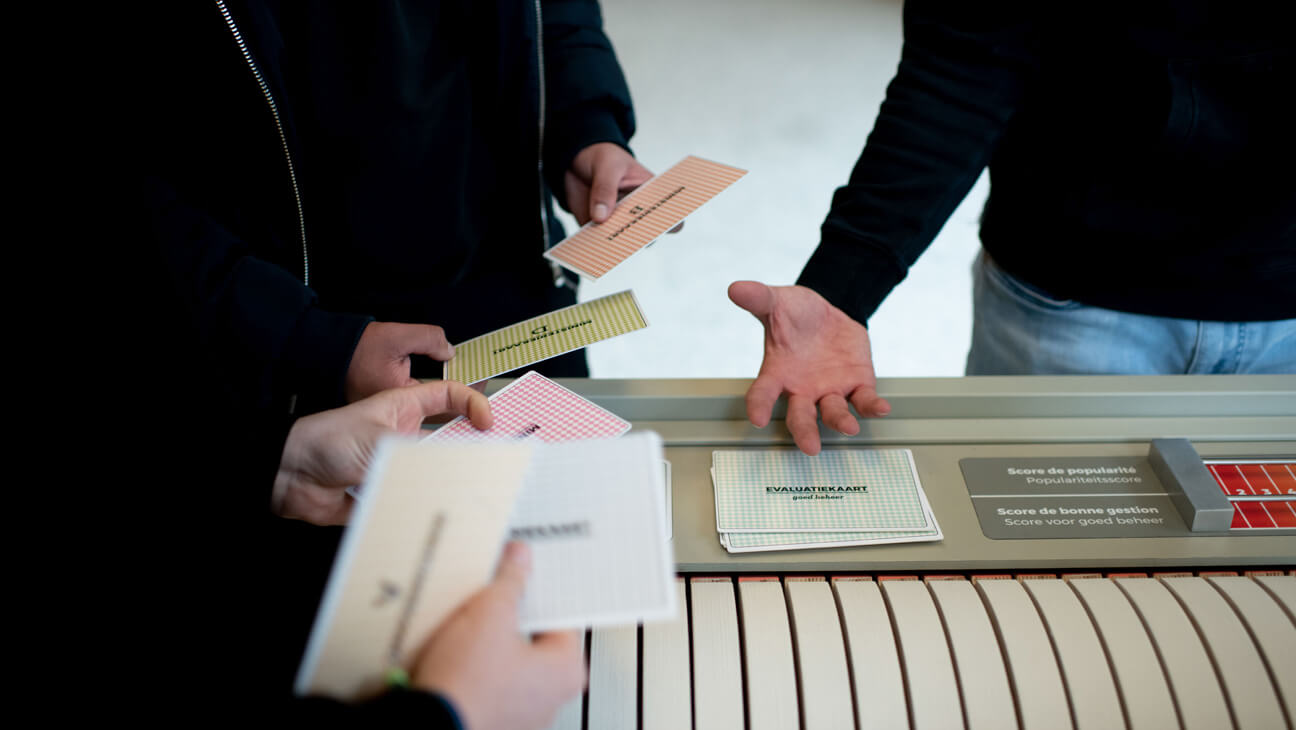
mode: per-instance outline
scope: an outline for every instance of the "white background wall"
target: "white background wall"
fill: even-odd
[[[649,328],[588,348],[593,376],[603,378],[754,377],[760,365],[762,338],[759,323],[727,301],[727,284],[741,278],[790,285],[814,248],[834,189],[845,182],[865,141],[897,63],[901,46],[900,1],[888,0],[603,0],[605,24],[629,82],[639,125],[632,147],[643,164],[661,172],[690,153],[750,170],[746,177],[691,216],[681,234],[665,237],[598,281],[581,284],[581,300],[633,288],[650,322]],[[987,192],[984,175],[932,246],[871,321],[871,333],[878,376],[961,376],[971,331],[970,265],[977,248],[977,220]]]

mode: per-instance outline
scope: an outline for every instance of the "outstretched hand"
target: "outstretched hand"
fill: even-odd
[[[788,396],[786,423],[799,449],[808,454],[816,454],[822,449],[817,423],[819,415],[826,425],[846,435],[856,435],[861,427],[850,411],[850,405],[863,417],[882,416],[890,412],[890,404],[878,395],[867,329],[811,289],[800,286],[771,287],[755,281],[740,281],[729,285],[729,299],[756,317],[764,327],[764,355],[759,374],[746,393],[747,416],[756,427],[768,425],[775,402],[785,392]]]
[[[272,492],[271,505],[273,511],[282,517],[305,520],[317,524],[344,524],[349,516],[353,502],[345,493],[346,487],[363,483],[381,437],[394,433],[416,433],[425,418],[442,414],[465,415],[479,429],[488,429],[492,421],[486,396],[453,380],[435,382],[389,390],[347,406],[301,418],[294,423],[285,444]]]

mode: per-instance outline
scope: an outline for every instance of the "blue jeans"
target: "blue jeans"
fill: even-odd
[[[1090,374],[1296,374],[1296,319],[1261,322],[1220,322],[1177,319],[1121,312],[1058,299],[1006,273],[982,251],[973,265],[974,326],[966,370],[967,375]]]

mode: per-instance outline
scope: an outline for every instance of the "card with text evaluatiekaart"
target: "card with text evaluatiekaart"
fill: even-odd
[[[455,356],[444,364],[444,379],[472,384],[582,348],[594,343],[644,328],[648,324],[632,291],[627,290],[570,306],[503,328],[455,345]]]
[[[744,170],[690,155],[666,171],[640,186],[619,202],[608,219],[602,223],[588,223],[571,236],[546,251],[545,257],[586,277],[596,279],[644,248],[746,174]]]
[[[874,449],[826,450],[814,457],[795,450],[745,450],[714,450],[713,461],[717,531],[730,533],[745,532],[766,533],[927,530],[932,527],[910,451],[903,449]]]
[[[619,437],[631,428],[629,422],[534,371],[530,371],[491,395],[489,399],[493,422],[490,428],[478,431],[467,417],[460,416],[426,437],[423,441],[470,441],[494,439],[516,439],[533,438],[547,442]]]

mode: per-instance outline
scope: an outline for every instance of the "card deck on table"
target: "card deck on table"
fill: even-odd
[[[477,430],[468,419],[461,416],[446,424],[423,440],[428,441],[536,438],[546,442],[619,437],[631,428],[630,423],[538,373],[531,370],[489,397],[493,423],[490,429]]]
[[[911,453],[908,449],[871,450],[829,450],[812,457],[795,450],[720,450],[713,452],[714,485],[718,531],[724,533],[752,532],[761,533],[930,530],[934,524],[921,491]]]
[[[620,201],[608,219],[600,224],[588,223],[574,234],[545,252],[545,257],[593,280],[602,276],[685,219],[691,213],[745,175],[746,171],[690,155],[668,170],[645,183]]]
[[[486,334],[455,345],[455,357],[444,364],[444,379],[471,384],[582,348],[596,342],[644,328],[648,324],[632,291],[627,290],[554,311]]]
[[[777,533],[719,533],[722,546],[730,553],[867,546],[900,543],[941,541],[943,534],[927,501],[924,493],[920,491],[923,507],[932,525],[930,529],[910,531],[797,532]]]

